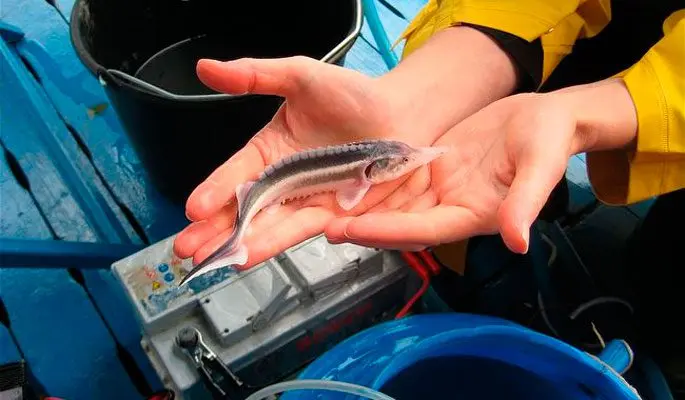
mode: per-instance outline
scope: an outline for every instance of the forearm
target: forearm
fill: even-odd
[[[609,79],[595,83],[570,87],[546,94],[564,103],[564,107],[571,110],[577,122],[574,143],[572,151],[576,153],[623,149],[629,150],[634,148],[637,135],[637,114],[630,93],[621,79]]]
[[[517,76],[515,65],[505,51],[500,48],[489,36],[469,27],[461,26],[446,29],[436,34],[421,47],[412,53],[395,68],[377,80],[379,84],[387,93],[389,99],[398,113],[398,129],[412,130],[433,140],[466,117],[490,103],[513,93],[516,88]]]

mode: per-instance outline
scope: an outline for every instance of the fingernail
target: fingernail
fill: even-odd
[[[198,60],[198,64],[202,63],[203,64],[210,65],[214,64],[213,65],[221,66],[220,65],[224,64],[224,63],[218,60],[206,58],[205,58]]]

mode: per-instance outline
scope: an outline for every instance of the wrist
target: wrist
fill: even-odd
[[[424,142],[431,143],[457,123],[490,103],[513,93],[516,87],[517,75],[515,65],[509,56],[487,35],[469,27],[461,26],[447,29],[436,34],[421,47],[406,58],[395,68],[376,80],[379,89],[388,101],[396,119],[396,129],[402,134],[413,136],[421,135]]]
[[[638,122],[634,103],[629,91],[621,79],[612,78],[599,82],[567,88],[550,93],[550,95],[558,97],[572,113],[576,123],[576,128],[572,148],[573,154],[598,151],[624,149],[628,151],[634,148],[636,143]]]

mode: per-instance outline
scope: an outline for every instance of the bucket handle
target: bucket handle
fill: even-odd
[[[328,53],[323,57],[320,61],[328,63],[339,53],[346,47],[352,43],[359,35],[361,31],[363,22],[363,16],[364,12],[362,8],[362,0],[355,0],[355,7],[357,11],[355,18],[355,23],[354,27],[350,32],[346,38],[337,45]]]
[[[141,89],[150,94],[160,96],[171,100],[182,101],[206,101],[216,99],[220,99],[239,96],[220,93],[208,95],[176,95],[154,85],[148,83],[136,77],[121,71],[114,69],[101,70],[97,72],[98,79],[102,86],[106,86],[109,80],[118,80],[128,85]],[[355,0],[356,14],[354,27],[343,41],[339,43],[320,60],[322,62],[329,62],[345,48],[351,44],[359,35],[361,31],[363,22],[363,17],[362,0]]]

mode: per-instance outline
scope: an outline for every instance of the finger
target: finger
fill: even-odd
[[[197,249],[193,256],[193,264],[197,265],[201,262],[208,257],[218,249],[228,240],[232,233],[232,229],[227,229],[215,235],[209,240],[204,244]]]
[[[372,207],[368,212],[380,212],[386,210],[396,210],[401,208],[425,193],[430,188],[430,170],[426,167],[422,167],[415,171],[390,194],[381,202]]]
[[[329,221],[334,218],[334,214],[328,209],[321,207],[307,207],[293,212],[289,217],[265,230],[255,234],[246,241],[249,251],[250,265],[255,265],[275,256],[296,245],[323,232],[324,228]]]
[[[220,233],[215,230],[207,221],[201,221],[191,224],[178,234],[174,240],[174,244],[173,251],[179,258],[184,259],[191,257],[197,250],[208,241]]]
[[[194,250],[194,262],[199,263],[219,248],[230,236],[234,228],[233,223],[222,227],[222,225],[205,226],[206,232],[192,232],[197,236],[202,235],[208,239]],[[295,211],[287,205],[285,206],[280,206],[275,213],[271,214],[262,212],[257,214],[246,229],[243,239],[244,244],[248,239],[252,235],[258,237],[260,232],[267,230],[271,226],[277,224],[285,219]]]
[[[318,61],[301,57],[290,57],[277,59],[264,59],[244,58],[232,61],[223,62],[214,60],[204,59],[200,60],[197,65],[197,75],[204,84],[217,91],[232,94],[257,94],[276,95],[287,97],[297,90],[307,80],[312,68]]]
[[[252,140],[216,170],[192,192],[186,203],[186,215],[192,221],[197,221],[209,218],[226,205],[234,196],[237,185],[256,178],[265,167],[263,157],[264,152],[257,147],[258,140]]]
[[[279,222],[269,226],[268,222],[274,222],[273,216],[265,216],[261,227],[253,226],[253,231],[250,236],[245,238],[244,243],[248,250],[248,260],[246,264],[241,266],[235,266],[241,270],[246,269],[265,261],[281,253],[291,247],[321,233],[325,225],[334,216],[331,212],[323,208],[317,207],[312,207],[291,211],[282,211],[290,214],[285,218],[281,217]],[[195,254],[193,261],[196,265],[214,252],[229,238],[231,231],[227,230],[214,238],[198,250]]]
[[[186,258],[191,256],[211,239],[228,229],[232,229],[235,219],[236,208],[235,205],[229,205],[208,219],[193,223],[177,235],[174,242],[174,248],[177,255],[182,258]]]
[[[432,245],[459,240],[483,233],[482,222],[468,209],[456,206],[440,206],[418,213],[393,212],[366,214],[357,217],[342,218],[331,222],[325,229],[326,236],[333,240],[359,242],[369,242],[392,243],[396,245]]]
[[[502,238],[509,249],[514,252],[523,254],[527,252],[529,243],[529,231],[532,224],[545,204],[554,187],[564,175],[566,164],[558,162],[564,158],[549,152],[540,152],[540,155],[518,166],[514,180],[507,194],[498,211],[498,217]]]
[[[389,242],[384,242],[361,240],[354,240],[338,241],[332,240],[327,238],[329,243],[336,245],[337,244],[348,243],[370,248],[377,249],[391,250],[402,251],[419,251],[423,250],[427,248],[427,246],[423,244],[393,243]]]
[[[333,213],[321,207],[312,207],[300,208],[296,205],[282,205],[273,213],[259,213],[250,224],[243,240],[248,249],[248,262],[243,266],[236,266],[240,269],[248,268],[278,254],[280,252],[323,231],[323,225],[312,226],[310,219],[315,222],[322,216],[333,217]],[[199,263],[219,248],[229,238],[233,229],[232,227],[216,234],[196,251],[194,258],[194,263]],[[317,232],[312,234],[312,228]]]

